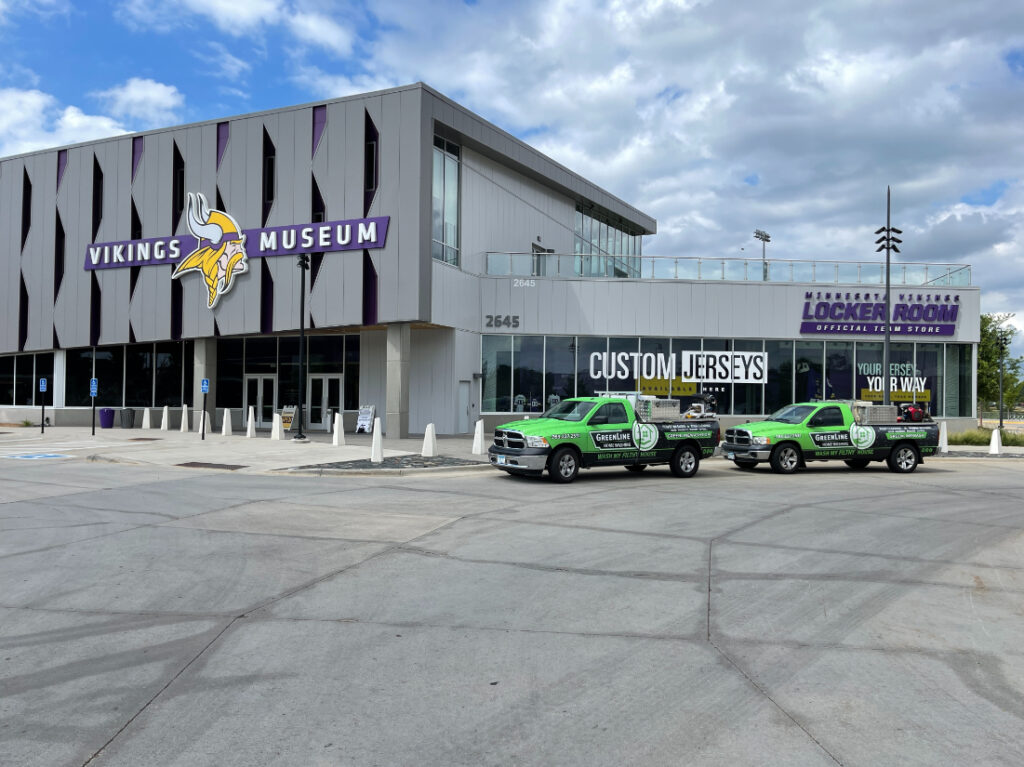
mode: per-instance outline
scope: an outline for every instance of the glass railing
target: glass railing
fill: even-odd
[[[665,280],[686,280],[793,283],[851,284],[883,285],[885,281],[885,264],[877,262],[853,262],[757,259],[589,255],[542,253],[515,253],[487,252],[486,257],[486,275],[497,276],[571,278],[623,278]],[[949,287],[969,286],[971,282],[971,266],[962,264],[903,263],[890,265],[890,285]]]

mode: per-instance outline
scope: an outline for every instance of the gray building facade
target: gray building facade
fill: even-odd
[[[0,254],[5,310],[0,332],[0,422],[31,420],[44,398],[54,423],[88,423],[91,403],[89,381],[98,379],[98,407],[171,408],[171,417],[201,404],[200,381],[208,378],[214,425],[230,410],[237,429],[251,406],[260,425],[304,395],[310,429],[323,428],[339,410],[351,430],[359,406],[373,406],[391,436],[420,433],[432,422],[441,434],[468,433],[482,416],[490,428],[513,412],[537,412],[556,399],[613,388],[680,396],[713,390],[725,415],[741,418],[770,411],[777,401],[819,396],[873,397],[878,392],[879,264],[644,257],[641,238],[656,233],[656,221],[421,83],[387,91],[98,141],[0,160]],[[967,266],[907,265],[893,270],[893,323],[894,397],[927,401],[934,415],[967,422],[973,415],[980,298]],[[698,381],[682,367],[696,352],[724,365],[760,353],[767,376],[757,382],[719,374]],[[299,323],[307,334],[306,379],[299,381]],[[308,256],[305,291],[297,257]]]

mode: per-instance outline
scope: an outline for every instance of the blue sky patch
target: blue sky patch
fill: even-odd
[[[961,202],[971,205],[982,206],[990,206],[1000,199],[1005,192],[1009,185],[1007,181],[1003,180],[998,180],[988,187],[970,192],[964,195],[960,198]]]
[[[1005,62],[1013,75],[1017,77],[1024,78],[1024,49],[1014,49],[1007,52],[1003,57]]]
[[[744,178],[743,181],[746,184],[750,186],[758,186],[760,182],[759,174],[755,173]]]

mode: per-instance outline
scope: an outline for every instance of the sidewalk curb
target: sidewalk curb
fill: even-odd
[[[268,470],[276,474],[282,473],[290,475],[315,476],[398,476],[425,474],[453,474],[465,472],[475,472],[493,467],[488,463],[481,463],[456,466],[423,467],[417,468],[390,468],[368,469],[364,468],[354,469],[333,468],[321,469],[287,468]]]

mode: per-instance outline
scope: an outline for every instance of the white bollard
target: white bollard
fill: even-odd
[[[999,429],[995,427],[992,431],[989,449],[988,453],[991,455],[999,455],[1002,451],[1001,433]]]
[[[189,411],[187,405],[182,405],[182,415],[180,431],[183,433],[187,433],[189,430]]]
[[[431,423],[426,427],[421,455],[423,457],[438,457],[436,434],[435,425]]]
[[[371,447],[371,455],[370,459],[372,463],[383,463],[383,457],[381,425],[380,417],[375,417],[374,422],[373,433]]]
[[[222,436],[230,436],[233,434],[231,414],[230,409],[225,409],[223,414],[222,433],[221,431]]]
[[[207,412],[200,411],[196,423],[197,433],[203,436],[209,432],[208,427],[209,421]]]
[[[939,428],[939,440],[938,445],[940,453],[945,454],[949,452],[948,443],[947,422],[943,421],[940,421]]]
[[[169,421],[169,407],[165,405],[162,411],[162,416],[160,430],[164,431],[168,431]]]
[[[473,444],[472,449],[472,454],[476,455],[480,455],[484,454],[484,442],[483,419],[479,419],[476,423],[475,427]]]
[[[334,422],[333,446],[343,446],[346,444],[343,426],[343,419],[341,413],[335,413]]]
[[[143,410],[142,429],[146,430],[152,428],[149,408],[144,408]]]
[[[281,440],[283,437],[283,427],[280,413],[274,413],[273,418],[273,422],[270,436],[271,440]]]
[[[248,414],[246,434],[246,438],[253,438],[255,435],[255,430],[254,407],[250,406],[248,410]]]

